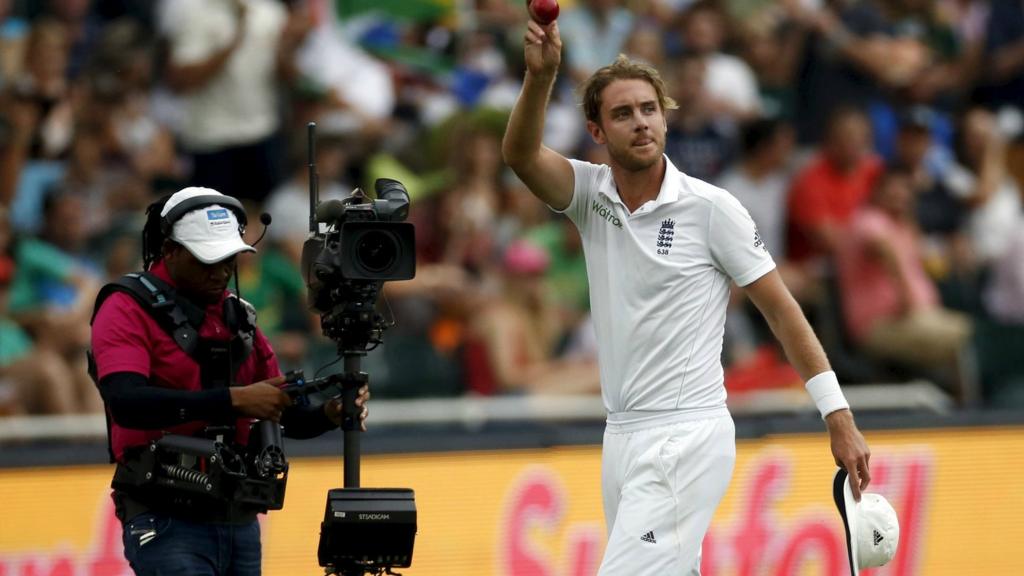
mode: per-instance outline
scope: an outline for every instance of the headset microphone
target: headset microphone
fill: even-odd
[[[270,214],[266,212],[264,212],[260,215],[259,219],[264,228],[257,240],[250,245],[254,247],[262,240],[266,233],[269,226],[272,222],[272,218]]]
[[[254,247],[262,240],[266,233],[268,228],[272,221],[271,215],[266,212],[262,212],[259,218],[261,224],[263,224],[263,229],[260,235],[255,242],[250,245]],[[241,298],[239,283],[238,265],[236,259],[234,266],[233,274],[235,286],[235,295]]]

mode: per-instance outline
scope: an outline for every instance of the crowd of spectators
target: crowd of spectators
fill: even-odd
[[[318,320],[306,307],[300,260],[308,229],[306,122],[317,121],[320,199],[343,197],[383,176],[403,181],[412,196],[410,219],[417,227],[418,277],[386,284],[384,311],[397,322],[365,362],[377,398],[599,392],[583,250],[573,225],[535,200],[501,161],[500,138],[523,75],[522,38],[527,16],[522,0],[351,2],[313,0],[0,0],[0,414],[89,413],[103,408],[84,368],[92,301],[100,284],[141,267],[139,243],[145,207],[156,198],[195,183],[243,199],[251,218],[265,210],[274,217],[257,255],[239,257],[238,289],[255,307],[284,367],[316,372],[337,357],[335,344],[321,336]],[[749,209],[784,278],[809,315],[845,383],[929,377],[962,404],[1019,402],[1024,396],[1024,364],[1018,357],[1024,331],[1024,215],[1021,190],[1024,167],[1024,4],[1019,0],[563,0],[559,24],[567,55],[548,112],[546,144],[568,156],[602,162],[601,151],[589,141],[573,88],[621,52],[661,70],[680,109],[669,115],[666,154],[679,169],[728,189]],[[755,367],[768,387],[788,373],[764,369],[778,354],[759,316],[738,296],[731,307],[723,356],[730,375]],[[264,231],[254,222],[246,232],[251,243]]]

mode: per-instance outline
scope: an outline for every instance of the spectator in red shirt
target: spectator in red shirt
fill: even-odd
[[[870,125],[864,113],[854,108],[842,108],[830,117],[825,138],[820,153],[796,176],[789,198],[789,258],[800,264],[818,257],[833,255],[840,241],[840,233],[855,211],[867,199],[882,168],[881,160],[871,151]]]

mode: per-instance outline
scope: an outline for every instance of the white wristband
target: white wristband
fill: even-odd
[[[816,375],[806,382],[805,386],[815,403],[820,413],[822,418],[835,411],[849,408],[849,405],[843,394],[834,371],[828,371]]]

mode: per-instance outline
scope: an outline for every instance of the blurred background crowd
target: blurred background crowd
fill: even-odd
[[[500,139],[523,76],[522,40],[527,14],[521,0],[0,0],[0,414],[84,414],[103,410],[84,365],[93,300],[102,283],[141,267],[140,234],[147,204],[188,184],[209,186],[248,203],[250,243],[264,231],[255,215],[266,210],[274,219],[256,254],[239,257],[239,292],[254,305],[285,369],[304,368],[308,377],[337,357],[306,305],[299,255],[308,230],[307,121],[318,123],[317,159],[321,199],[343,197],[383,176],[407,186],[417,235],[417,279],[386,284],[384,310],[397,322],[364,363],[376,398],[455,397],[470,394],[598,394],[599,387],[583,253],[573,225],[538,202],[501,162]],[[843,383],[930,380],[962,406],[1024,404],[1024,143],[1024,3],[1019,0],[563,0],[559,25],[565,48],[562,71],[547,114],[546,144],[568,156],[603,162],[602,151],[588,140],[574,90],[580,80],[621,53],[653,64],[664,76],[680,109],[670,115],[666,154],[680,170],[728,189],[748,208],[777,264],[821,337]],[[757,314],[739,293],[730,310],[723,356],[730,392],[801,386]]]

